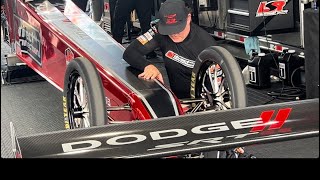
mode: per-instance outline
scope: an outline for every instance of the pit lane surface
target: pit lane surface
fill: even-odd
[[[62,93],[46,81],[40,81],[42,82],[25,83],[6,86],[1,85],[1,158],[12,158],[9,122],[13,122],[15,126],[17,135],[19,136],[32,135],[38,133],[50,132],[64,129],[63,125],[62,104]],[[246,148],[247,152],[255,154],[259,158],[319,158],[319,137],[306,139],[282,142],[258,145],[253,145]],[[263,91],[248,88],[249,106],[260,105],[272,99]],[[1,39],[1,66],[4,62],[3,55],[9,52],[9,47]],[[161,63],[158,60],[156,64],[165,73]],[[279,102],[280,101],[275,101],[272,103]]]

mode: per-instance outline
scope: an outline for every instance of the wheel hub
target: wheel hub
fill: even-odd
[[[83,128],[90,127],[89,114],[89,110],[88,103],[87,94],[86,90],[84,86],[83,79],[79,76],[77,74],[73,74],[76,76],[72,79],[73,82],[71,88],[71,99],[70,110],[70,114],[71,116],[70,121],[74,128]]]

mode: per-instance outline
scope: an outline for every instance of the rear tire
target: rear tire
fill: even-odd
[[[192,75],[191,86],[191,98],[199,98],[202,91],[202,83],[203,77],[209,67],[213,64],[217,64],[221,67],[223,74],[224,72],[226,82],[228,83],[228,87],[230,92],[230,99],[232,104],[232,108],[243,108],[247,106],[247,96],[245,82],[242,74],[241,69],[235,58],[233,57],[231,53],[224,48],[215,46],[213,46],[206,49],[200,53],[193,69]]]
[[[227,98],[222,97],[218,98],[217,94],[208,95],[208,96],[213,96],[213,98],[211,97],[211,101],[216,102],[218,105],[217,99],[221,99],[222,101],[226,101],[226,99],[229,101],[230,107],[222,109],[223,108],[216,108],[217,104],[213,109],[217,110],[223,110],[233,108],[243,108],[247,106],[247,96],[245,83],[240,66],[234,57],[225,48],[212,46],[202,51],[199,55],[192,73],[191,90],[191,98],[203,98],[203,87],[204,77],[209,77],[213,75],[208,75],[208,68],[214,65],[219,65],[222,73],[222,79],[224,79],[220,85],[224,87],[228,93]],[[203,152],[203,158],[217,158],[218,152],[216,151],[212,151],[210,152]],[[221,154],[227,152],[223,150],[218,153]],[[220,104],[226,104],[225,102]]]
[[[106,107],[106,103],[104,89],[102,85],[100,76],[94,65],[88,60],[82,57],[78,57],[73,60],[68,64],[64,80],[64,85],[63,102],[65,122],[65,128],[67,129],[84,128],[94,126],[99,126],[103,125],[108,124],[108,120]]]

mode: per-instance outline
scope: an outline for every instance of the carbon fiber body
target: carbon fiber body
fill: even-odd
[[[205,151],[218,150],[246,145],[282,141],[310,137],[319,136],[319,99],[314,99],[296,102],[292,102],[252,107],[241,109],[234,109],[227,111],[211,112],[175,117],[162,118],[150,121],[129,123],[118,125],[113,125],[66,131],[60,131],[17,138],[21,149],[22,157],[27,158],[41,158],[45,157],[66,158],[121,158],[144,157],[163,157],[173,155]],[[278,117],[279,112],[285,109],[291,109],[282,125],[277,128],[271,128]],[[263,124],[262,113],[274,111],[274,114]],[[260,131],[253,130],[260,126]]]

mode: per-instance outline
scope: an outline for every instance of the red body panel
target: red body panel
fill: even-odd
[[[152,118],[148,109],[135,92],[110,73],[108,73],[106,69],[80,48],[66,35],[58,31],[49,23],[44,21],[42,17],[38,14],[33,6],[24,2],[21,0],[13,0],[11,1],[7,1],[6,8],[7,17],[10,28],[11,47],[15,48],[17,56],[30,67],[61,91],[63,91],[64,81],[64,77],[68,61],[72,60],[72,56],[77,57],[81,56],[86,58],[95,64],[97,69],[101,76],[103,86],[105,89],[105,94],[107,98],[107,106],[121,106],[129,103],[132,108],[132,111],[116,111],[108,112],[112,119],[119,121],[129,121],[137,119],[141,120],[150,119]],[[37,52],[37,48],[32,47],[30,47],[35,49],[34,53],[38,54],[33,57],[29,54],[23,53],[19,32],[23,27],[29,28],[31,33],[27,34],[27,38],[33,39],[30,41],[35,42],[35,46],[39,40],[41,47],[41,52]],[[180,115],[181,113],[181,107],[178,108]],[[179,103],[175,97],[178,106]],[[68,48],[68,53],[65,52]]]

